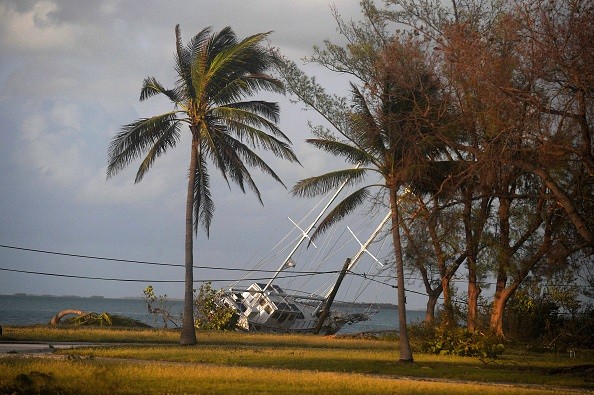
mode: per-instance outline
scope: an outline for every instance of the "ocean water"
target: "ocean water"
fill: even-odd
[[[155,327],[162,327],[162,323],[159,318],[149,314],[145,302],[139,298],[128,298],[118,299],[98,297],[56,296],[19,295],[0,295],[0,325],[13,325],[20,326],[38,324],[47,324],[55,314],[66,309],[73,309],[99,313],[106,312],[113,315],[120,315],[135,319]],[[396,330],[398,326],[397,310],[393,307],[376,307],[366,308],[358,306],[345,311],[350,312],[377,312],[367,321],[344,326],[339,333],[355,333],[371,331],[381,331]],[[409,310],[406,315],[409,323],[422,320],[425,312]],[[177,314],[182,311],[182,301],[172,299],[170,303],[172,313]]]

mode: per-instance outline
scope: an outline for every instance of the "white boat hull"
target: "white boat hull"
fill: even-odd
[[[318,317],[323,298],[309,297],[301,297],[285,294],[276,284],[267,288],[262,284],[251,284],[246,291],[230,291],[225,297],[223,303],[235,309],[239,316],[238,323],[238,329],[249,331],[255,331],[285,333],[317,333]],[[321,327],[319,333],[330,335],[339,331],[345,324],[369,319],[369,317],[363,314],[350,315],[339,311],[331,311]]]

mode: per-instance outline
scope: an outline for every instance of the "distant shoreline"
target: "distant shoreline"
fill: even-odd
[[[30,297],[59,298],[88,299],[105,299],[112,300],[110,299],[129,300],[143,300],[143,298],[131,296],[125,297],[107,297],[99,295],[86,296],[72,295],[51,295],[20,293],[15,293],[11,294],[0,294],[0,296]],[[397,309],[397,305],[389,303],[354,302],[336,301],[333,304],[338,307],[340,306],[345,307],[352,306],[363,307],[367,307],[369,306],[377,308],[395,310]],[[170,301],[175,302],[183,302],[183,299],[173,298],[169,298]],[[407,309],[407,311],[425,311],[422,309]]]

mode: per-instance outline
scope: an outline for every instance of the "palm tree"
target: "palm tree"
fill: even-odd
[[[351,83],[352,108],[346,128],[337,128],[339,135],[320,132],[318,138],[306,140],[317,147],[333,155],[343,157],[353,164],[358,163],[359,167],[331,172],[299,181],[293,188],[293,193],[304,196],[313,196],[326,193],[346,181],[353,185],[374,174],[379,182],[365,185],[352,193],[339,203],[322,221],[312,236],[312,240],[372,197],[374,187],[388,195],[392,226],[391,231],[395,253],[399,320],[399,334],[400,362],[412,362],[413,358],[406,325],[403,248],[400,232],[400,203],[403,191],[409,188],[418,193],[436,192],[447,177],[448,168],[452,162],[438,160],[441,149],[433,137],[433,123],[437,118],[439,109],[437,82],[428,70],[421,55],[415,47],[395,40],[384,52],[382,61],[376,67],[374,83],[363,90]]]
[[[179,142],[183,124],[187,125],[191,136],[190,158],[186,205],[185,238],[185,285],[183,319],[180,342],[184,345],[196,344],[193,309],[193,238],[201,224],[208,236],[214,210],[208,166],[214,165],[228,184],[232,181],[244,192],[246,184],[262,202],[261,195],[247,167],[255,167],[284,185],[277,175],[254,150],[259,147],[270,151],[276,156],[294,162],[299,162],[289,145],[291,141],[276,127],[280,111],[276,102],[243,99],[262,90],[284,93],[283,83],[266,73],[273,63],[273,58],[261,44],[269,33],[260,33],[239,41],[231,28],[227,27],[213,35],[209,27],[201,31],[185,46],[182,42],[179,25],[175,27],[176,40],[176,70],[178,78],[173,89],[166,89],[153,77],[145,78],[140,95],[141,101],[159,94],[165,95],[173,104],[173,110],[153,117],[140,119],[125,126],[113,139],[109,148],[108,179],[141,156],[145,156],[136,174],[135,183],[139,183],[157,158]]]

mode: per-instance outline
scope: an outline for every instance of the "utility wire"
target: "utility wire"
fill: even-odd
[[[79,254],[37,249],[0,244],[0,248],[10,249],[44,254],[107,261],[173,267],[185,267],[185,265],[150,261],[135,260]],[[185,280],[160,280],[130,279],[99,277],[72,275],[3,268],[0,266],[0,271],[16,272],[17,273],[41,275],[57,277],[107,281],[157,283],[183,283]],[[265,273],[276,273],[276,271],[259,269],[255,270],[223,267],[201,266],[194,265],[193,267],[197,269],[256,272]],[[316,275],[333,274],[338,274],[340,270],[332,271],[319,271],[301,272],[297,274],[287,274],[277,277],[280,279],[285,279]],[[397,286],[377,280],[364,274],[348,271],[352,274],[380,284],[396,288]],[[240,280],[218,279],[194,281],[197,282],[211,281],[214,282],[231,282]],[[266,281],[270,278],[258,278],[252,279],[243,277],[241,280],[255,281]],[[427,294],[410,290],[406,291],[426,296]]]
[[[185,264],[178,264],[149,261],[135,260],[86,255],[53,251],[29,248],[0,244],[0,248],[12,249],[17,250],[45,254],[97,260],[117,262],[162,266],[175,267],[185,267]],[[219,270],[232,271],[268,273],[276,273],[276,270],[250,269],[223,267],[204,266],[193,265],[193,268],[198,269]],[[330,274],[335,274],[341,272],[338,270],[333,271],[323,271],[301,272],[302,274],[307,275]]]
[[[186,280],[160,280],[138,279],[108,278],[110,277],[98,277],[74,275],[34,271],[5,268],[0,267],[0,271],[14,272],[19,273],[40,275],[57,277],[81,279],[108,281],[129,282],[161,283],[182,283]],[[201,280],[197,280],[194,282],[231,282],[237,280],[229,279],[205,279]],[[282,275],[276,278],[285,279],[305,276],[309,276],[312,274],[292,274]],[[255,278],[249,279],[248,277],[248,281],[266,281],[270,278]]]
[[[396,285],[385,282],[377,280],[371,276],[365,275],[367,274],[352,272],[353,271],[348,271],[350,274],[361,277],[371,282],[374,282],[383,285],[388,286],[392,288],[396,289],[399,287]],[[428,294],[421,292],[408,289],[406,289],[406,293],[407,292],[424,296],[428,296]]]

